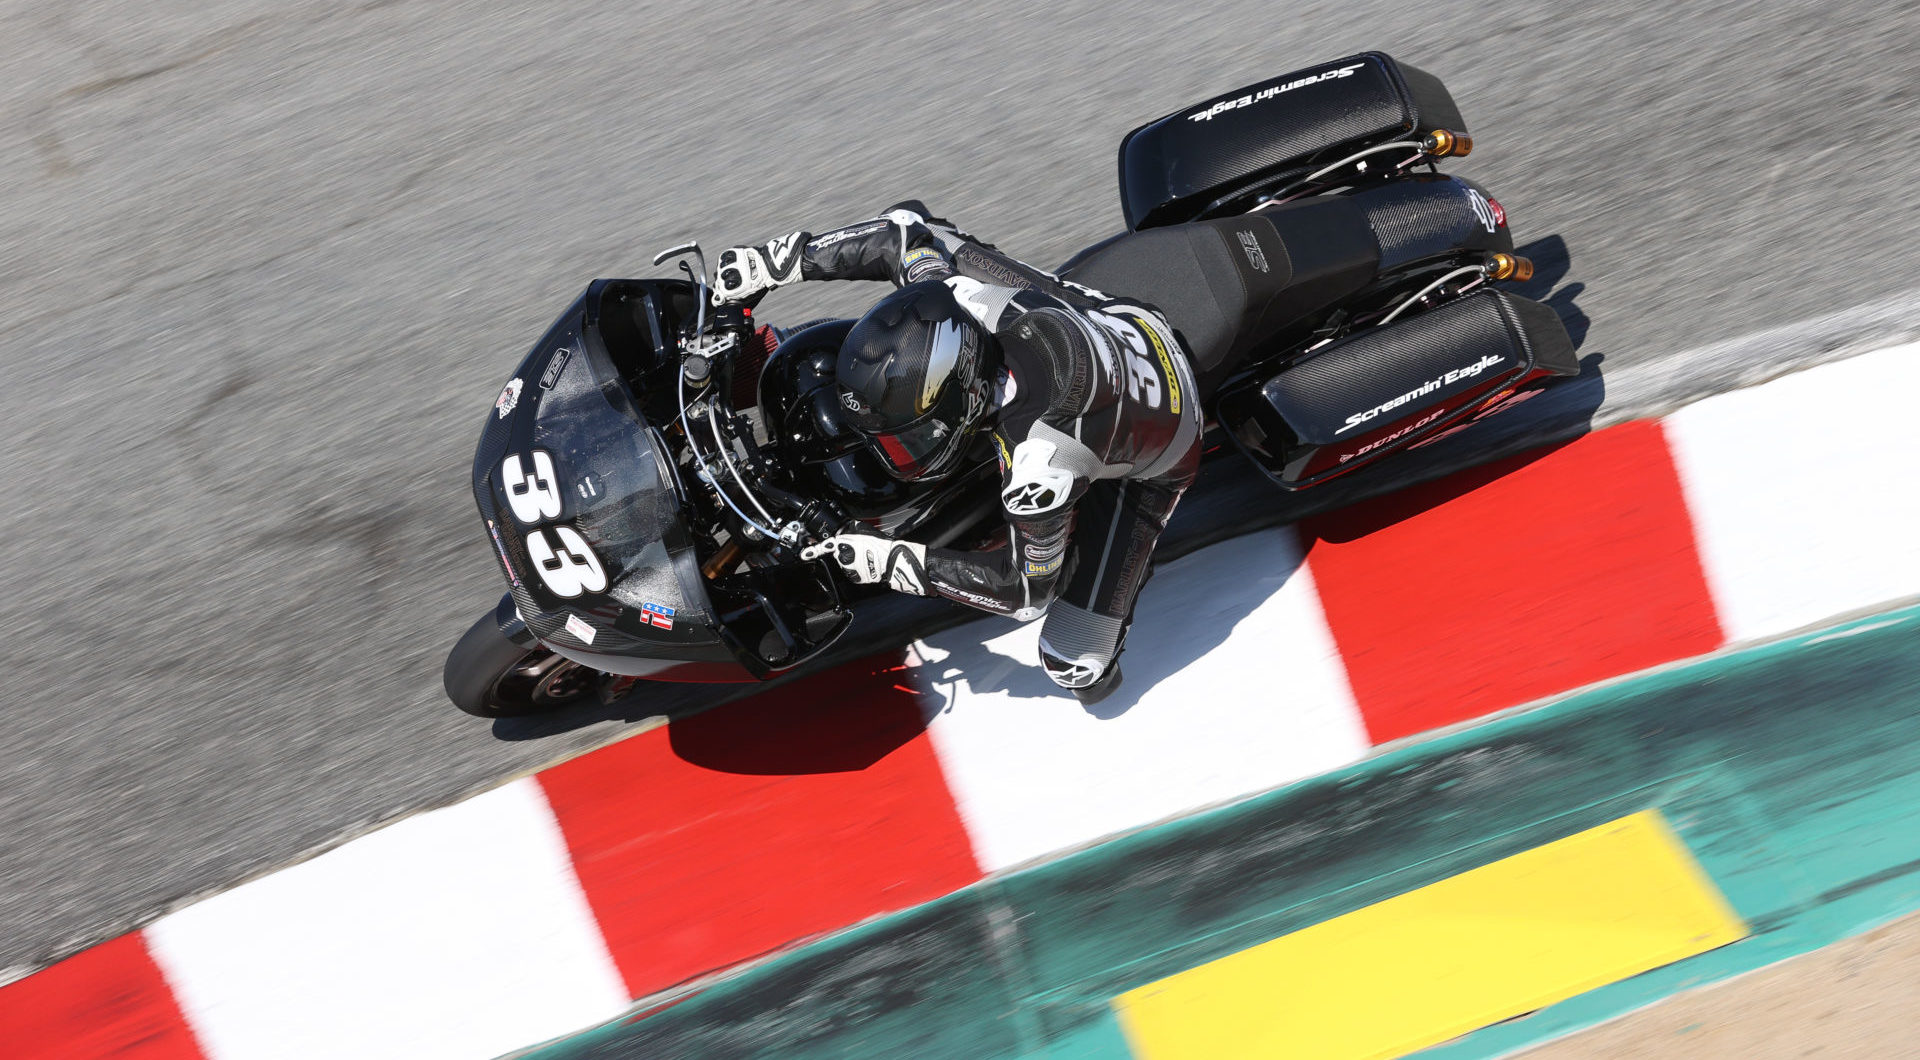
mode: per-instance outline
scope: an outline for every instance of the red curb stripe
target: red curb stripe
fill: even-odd
[[[1308,561],[1372,740],[1382,742],[1467,720],[1589,683],[1716,649],[1724,640],[1704,578],[1679,480],[1660,425],[1641,421],[1468,471],[1308,520],[1301,528],[1311,543]]]
[[[178,1004],[140,934],[134,933],[100,944],[0,990],[0,1052],[17,1060],[202,1060],[203,1054]]]
[[[631,996],[639,997],[820,933],[945,895],[980,878],[979,869],[928,737],[919,692],[907,686],[896,658],[851,665],[684,720],[555,767],[538,776],[569,845],[576,871]]]

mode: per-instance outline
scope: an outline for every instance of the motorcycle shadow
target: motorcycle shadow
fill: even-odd
[[[1524,283],[1510,285],[1515,293],[1544,303],[1554,308],[1567,328],[1576,350],[1583,346],[1591,325],[1590,320],[1574,301],[1586,289],[1583,283],[1561,284],[1571,270],[1571,253],[1563,238],[1556,233],[1517,247],[1515,253],[1534,262],[1535,270],[1533,277]]]
[[[547,715],[496,720],[493,732],[499,740],[543,739],[601,723],[666,722],[666,737],[674,753],[686,762],[719,772],[749,775],[787,775],[856,772],[870,767],[922,733],[929,713],[922,690],[914,685],[905,648],[882,652],[769,686],[741,685],[642,683],[612,703],[590,703]]]

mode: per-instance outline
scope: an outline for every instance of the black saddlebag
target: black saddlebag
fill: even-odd
[[[1218,199],[1249,199],[1222,205],[1243,213],[1255,192],[1297,178],[1363,147],[1401,137],[1416,137],[1434,129],[1468,132],[1451,96],[1438,78],[1377,52],[1368,52],[1265,80],[1137,127],[1124,138],[1118,152],[1122,209],[1130,230],[1184,222],[1216,213],[1206,209]]]
[[[1492,408],[1520,386],[1549,375],[1570,376],[1580,372],[1573,344],[1559,316],[1548,306],[1508,292],[1488,289],[1385,327],[1366,330],[1330,344],[1273,375],[1230,383],[1219,396],[1218,418],[1238,445],[1282,487],[1296,489],[1313,485],[1433,436]]]

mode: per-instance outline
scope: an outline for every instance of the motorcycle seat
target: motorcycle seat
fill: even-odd
[[[1245,354],[1283,330],[1372,282],[1380,263],[1380,249],[1364,212],[1346,197],[1309,199],[1252,214],[1125,233],[1082,252],[1061,268],[1063,277],[1118,297],[1139,299],[1164,312],[1186,345],[1204,400]],[[1238,233],[1260,225],[1269,225],[1272,238],[1260,243],[1283,248],[1280,254],[1244,255]],[[1260,265],[1278,274],[1259,286],[1278,292],[1263,300],[1250,295],[1245,277]]]

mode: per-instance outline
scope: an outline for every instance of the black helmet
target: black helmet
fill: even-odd
[[[934,478],[954,470],[990,406],[991,338],[939,280],[928,280],[907,285],[879,301],[855,324],[840,347],[836,376],[848,421],[867,438],[873,450],[894,477],[909,481]]]

